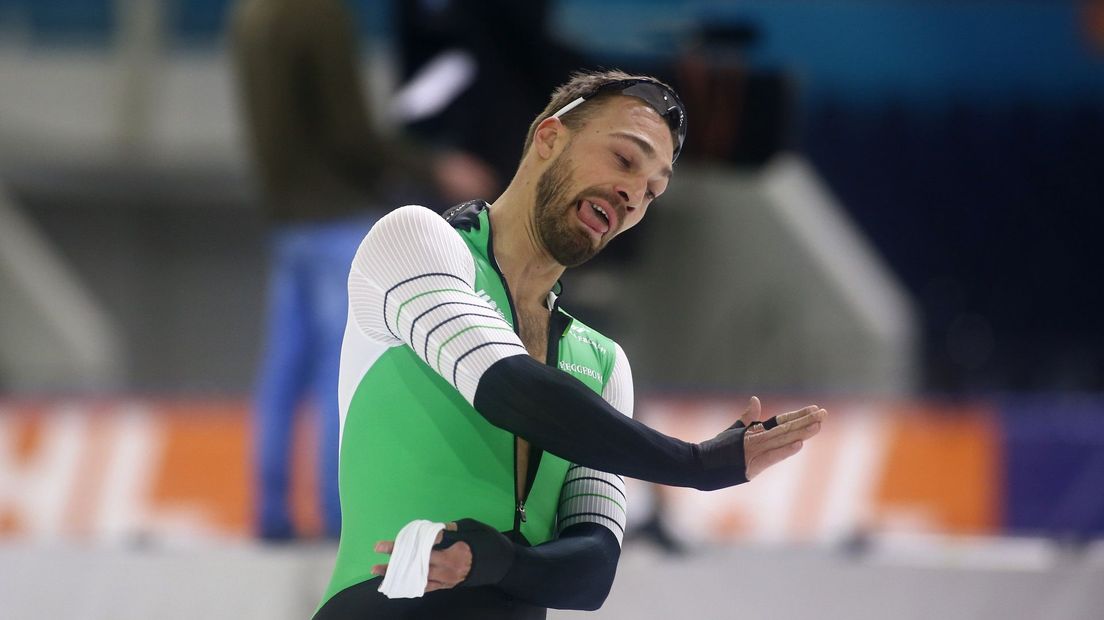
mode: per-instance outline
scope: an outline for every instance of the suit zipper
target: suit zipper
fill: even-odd
[[[543,455],[543,450],[530,445],[525,484],[522,492],[519,496],[517,475],[518,463],[518,438],[515,434],[513,441],[513,472],[514,506],[513,534],[520,535],[521,524],[527,522],[526,508],[525,504],[534,484],[541,459]],[[559,302],[557,298],[549,315],[547,341],[546,364],[557,368],[559,359],[559,341],[570,322],[570,318],[558,312]],[[511,314],[514,320],[513,330],[520,338],[519,321],[509,286],[497,263],[493,250],[493,229],[489,228],[487,249],[489,261],[496,273],[504,289]]]
[[[523,495],[519,494],[517,473],[518,469],[518,438],[515,434],[513,438],[513,478],[514,506],[513,533],[520,534],[520,524],[527,521],[524,502],[528,495],[529,485],[529,473],[535,469],[531,461],[527,470],[527,484]],[[493,229],[491,228],[488,213],[488,234],[487,251],[490,264],[495,271],[506,294],[507,301],[513,320],[513,330],[520,338],[519,319],[509,285],[497,263],[493,249]],[[529,456],[532,457],[532,449]]]
[[[554,368],[558,366],[560,349],[559,345],[562,335],[570,323],[570,318],[558,312],[558,299],[550,312],[547,337],[548,348],[546,354],[546,363]],[[515,513],[515,531],[519,531],[520,524],[526,522],[525,504],[534,485],[544,451],[539,448],[530,445],[529,459],[524,494],[517,502],[517,507]],[[517,443],[515,439],[515,477],[516,475],[516,449]]]

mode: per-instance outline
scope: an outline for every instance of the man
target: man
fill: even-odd
[[[455,207],[444,219],[419,206],[402,207],[380,220],[360,246],[349,276],[350,312],[342,354],[340,397],[342,411],[341,480],[343,527],[334,573],[316,618],[544,618],[548,607],[596,610],[604,601],[614,577],[625,520],[624,475],[664,484],[716,489],[748,481],[768,466],[796,453],[818,430],[827,412],[814,406],[775,417],[761,425],[758,399],[733,426],[700,445],[668,437],[632,420],[633,389],[628,361],[618,345],[561,310],[555,284],[565,268],[586,262],[619,233],[637,224],[668,182],[685,133],[683,106],[671,88],[655,80],[610,71],[578,75],[560,88],[530,128],[521,163],[509,187],[491,206],[478,200]],[[424,597],[391,600],[378,591],[395,533],[417,518],[449,523],[431,556]]]

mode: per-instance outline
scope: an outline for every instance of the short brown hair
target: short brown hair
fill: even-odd
[[[630,75],[619,69],[593,71],[580,71],[573,74],[568,81],[555,89],[552,94],[550,101],[529,127],[523,149],[522,158],[529,152],[538,125],[564,106],[578,98],[594,91],[601,86],[613,82],[636,79],[650,81],[673,91],[670,86],[651,76]],[[562,123],[574,132],[586,123],[598,108],[595,104],[609,98],[616,96],[616,92],[599,93],[573,109],[571,113],[561,117]]]

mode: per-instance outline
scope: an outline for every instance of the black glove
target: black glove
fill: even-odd
[[[504,535],[488,525],[470,518],[456,520],[457,531],[444,530],[441,544],[433,546],[437,550],[442,550],[462,541],[468,544],[472,556],[471,567],[465,580],[458,585],[462,587],[472,587],[488,585],[497,585],[510,570],[514,561],[514,543]]]
[[[698,488],[710,490],[747,482],[744,446],[744,435],[748,429],[740,420],[714,437],[698,444],[700,462],[708,475],[712,473],[714,478]]]

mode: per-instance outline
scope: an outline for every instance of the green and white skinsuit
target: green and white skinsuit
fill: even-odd
[[[535,546],[552,539],[565,527],[590,520],[608,527],[621,542],[625,525],[624,482],[621,477],[578,466],[536,448],[530,453],[526,491],[517,496],[515,436],[489,423],[472,405],[481,374],[501,358],[528,354],[516,333],[512,299],[494,260],[492,233],[487,208],[472,216],[465,227],[454,228],[434,211],[410,205],[383,217],[364,239],[353,263],[349,280],[349,316],[342,352],[339,397],[341,409],[340,486],[343,525],[336,564],[323,603],[344,589],[372,578],[371,567],[388,559],[372,549],[378,540],[392,540],[403,526],[416,518],[444,522],[470,517]],[[619,345],[560,310],[551,292],[547,363],[575,377],[625,415],[632,416],[633,396],[631,369]]]

